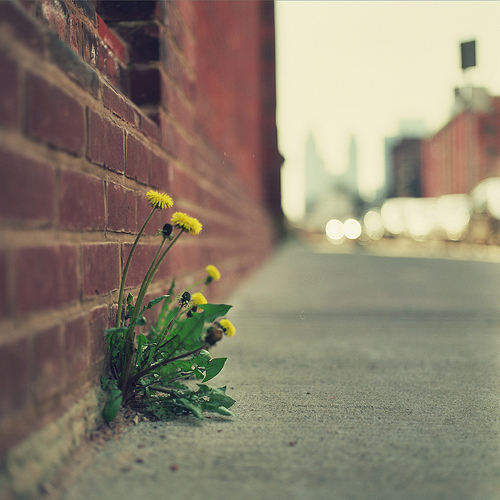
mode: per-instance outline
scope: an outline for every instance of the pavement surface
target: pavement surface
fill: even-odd
[[[117,440],[108,442],[61,497],[65,500],[152,499],[395,499],[500,499],[500,263],[432,258],[389,257],[372,254],[369,250],[318,252],[303,244],[294,243],[285,245],[227,301],[235,306],[228,316],[238,329],[235,336],[218,344],[215,355],[228,357],[225,369],[210,384],[228,387],[227,391],[236,401],[233,418],[214,416],[201,422],[188,416],[171,422],[139,423]]]

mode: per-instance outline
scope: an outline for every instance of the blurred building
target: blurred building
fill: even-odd
[[[399,123],[399,132],[397,136],[389,137],[384,140],[385,156],[385,180],[384,193],[385,197],[418,197],[422,196],[421,187],[421,147],[422,139],[428,135],[425,123],[421,120],[401,120]]]
[[[421,148],[422,140],[419,138],[401,138],[392,148],[391,155],[392,153],[393,181],[392,188],[390,194],[391,197],[419,197],[422,195],[421,186]]]
[[[422,142],[422,196],[433,197],[447,194],[468,193],[482,180],[489,177],[500,176],[500,96],[491,97],[484,88],[469,88],[455,89],[455,101],[451,120],[440,130]]]
[[[310,131],[306,139],[304,160],[305,164],[305,170],[304,183],[305,191],[306,213],[311,213],[320,202],[329,195],[333,181],[332,175],[327,171],[324,160],[318,150],[315,138]]]

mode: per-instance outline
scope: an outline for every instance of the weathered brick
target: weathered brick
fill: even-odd
[[[103,84],[103,102],[104,106],[115,114],[129,123],[134,124],[135,120],[135,110],[126,99],[113,90],[109,85]]]
[[[30,372],[32,364],[31,347],[30,341],[26,338],[15,340],[0,345],[0,358],[2,361],[0,364],[0,378],[3,382],[0,391],[0,416],[4,416],[7,414],[23,408],[26,404],[29,398],[30,382]]]
[[[150,153],[146,146],[134,137],[133,135],[127,134],[127,140],[126,145],[127,149],[126,158],[126,176],[145,184],[149,181],[149,163]]]
[[[167,160],[153,153],[151,160],[151,177],[150,182],[152,186],[157,188],[162,191],[166,191],[168,192],[171,181],[171,170]]]
[[[118,244],[112,243],[105,243],[101,244],[90,244],[82,246],[82,290],[84,298],[106,294],[119,287],[119,251]]]
[[[94,69],[84,62],[76,51],[69,45],[59,38],[54,34],[50,33],[48,36],[48,44],[51,60],[68,76],[78,83],[82,88],[86,90],[95,98],[97,98],[100,83],[98,75]]]
[[[99,42],[96,36],[84,23],[82,26],[82,43],[81,52],[83,60],[93,68],[97,68],[97,62],[99,47]]]
[[[87,156],[90,161],[97,164],[105,166],[105,167],[118,172],[124,172],[124,131],[114,123],[105,119],[97,113],[93,111],[89,111],[89,140]]]
[[[107,204],[108,216],[107,229],[114,231],[134,232],[136,225],[136,199],[133,191],[114,183],[107,183]]]
[[[99,15],[96,15],[97,21],[98,33],[103,41],[118,59],[125,63],[126,57],[126,46],[122,40],[109,28]]]
[[[8,150],[0,146],[0,176],[2,180],[2,196],[0,196],[0,217],[10,217],[18,219],[46,222],[53,222],[55,215],[55,169],[47,163],[29,158],[16,152]]]
[[[33,365],[34,373],[34,381],[35,397],[39,401],[54,395],[63,388],[65,381],[65,354],[63,337],[59,324],[38,333],[34,339],[34,361]]]
[[[105,198],[104,185],[103,180],[73,171],[62,171],[60,181],[59,208],[59,222],[61,227],[67,229],[86,229],[97,230],[104,229],[105,225]]]
[[[47,246],[41,247],[20,248],[16,251],[14,261],[15,284],[16,290],[16,305],[19,313],[55,307],[74,300],[78,298],[77,256],[75,246]]]
[[[93,364],[102,361],[104,357],[105,347],[104,337],[105,331],[110,326],[108,307],[106,306],[101,306],[90,310],[90,362]]]
[[[69,381],[73,381],[85,371],[89,365],[90,344],[89,327],[88,320],[86,315],[82,315],[66,323],[64,331],[66,370],[67,376]]]
[[[27,110],[27,130],[30,135],[56,147],[78,155],[82,155],[85,145],[85,118],[84,107],[78,100],[55,85],[50,83],[42,77],[28,72],[26,84]]]
[[[8,55],[4,52],[0,50],[0,87],[2,91],[0,94],[0,125],[17,128],[20,122],[19,99],[19,81],[18,68],[16,62]]]

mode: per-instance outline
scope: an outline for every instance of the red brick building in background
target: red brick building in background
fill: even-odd
[[[150,209],[144,195],[151,188],[170,193],[176,204],[174,209],[196,216],[204,226],[201,235],[181,239],[152,285],[152,294],[163,293],[174,275],[181,285],[200,278],[207,264],[217,265],[224,278],[209,292],[211,301],[227,297],[240,279],[260,264],[273,248],[281,225],[280,180],[281,157],[278,151],[275,115],[274,2],[39,0],[0,1],[0,281],[0,442],[3,476],[17,492],[30,487],[21,471],[28,467],[33,485],[47,477],[97,423],[101,405],[98,381],[105,368],[104,329],[113,324],[122,267],[135,236]],[[163,210],[154,217],[137,252],[127,285],[134,293],[157,246],[155,234],[170,218],[172,210]]]
[[[436,133],[423,141],[421,156],[422,194],[426,197],[434,197],[448,194],[469,193],[482,179],[500,176],[500,97],[490,97],[484,89],[472,88],[456,89],[456,108],[454,116],[445,126]]]

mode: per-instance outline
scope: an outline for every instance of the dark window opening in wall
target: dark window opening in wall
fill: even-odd
[[[162,21],[166,15],[165,11],[166,7],[166,2],[148,0],[136,1],[124,1],[94,0],[96,12],[102,20],[127,46],[127,66],[121,82],[123,90],[134,103],[141,107],[154,106],[160,104],[162,80],[159,66],[161,47]]]

